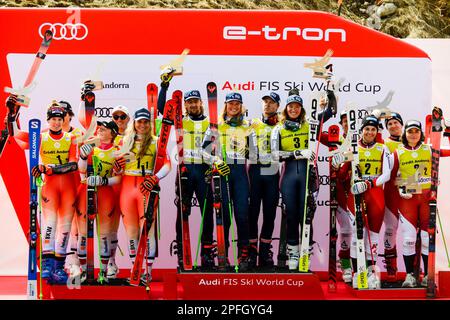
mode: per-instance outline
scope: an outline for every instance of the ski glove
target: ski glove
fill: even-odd
[[[155,185],[157,185],[159,181],[159,179],[156,175],[153,175],[146,177],[142,183],[140,185],[140,192],[145,195],[153,189]]]
[[[351,186],[351,190],[352,194],[356,195],[361,194],[370,189],[373,187],[373,181],[371,180],[363,180],[365,181],[360,181],[355,183]]]
[[[17,100],[18,96],[14,94],[10,94],[7,99],[6,102],[6,106],[10,109],[14,110],[14,109],[17,104]]]
[[[100,176],[89,176],[87,179],[87,185],[90,186],[104,186],[108,185],[108,178]]]
[[[170,66],[167,66],[161,71],[160,78],[163,83],[169,83],[173,77],[173,73],[175,72],[175,69]]]
[[[302,159],[306,159],[310,161],[314,161],[316,157],[314,151],[307,149],[303,149],[305,150],[295,150],[294,152],[294,156],[296,160]]]
[[[332,156],[332,166],[335,168],[339,168],[340,165],[345,161],[345,157],[344,154],[340,153],[337,153]]]
[[[229,175],[231,171],[229,166],[223,161],[217,161],[219,162],[215,162],[215,166],[217,170],[221,176],[225,176]]]
[[[450,137],[450,119],[444,119],[444,125],[445,127],[444,136]]]
[[[120,157],[115,160],[113,165],[114,167],[114,169],[113,169],[116,174],[118,174],[122,172],[125,166],[126,162],[125,158],[124,157]]]
[[[42,175],[40,174],[44,174],[51,175],[52,173],[52,168],[42,164],[39,164],[32,168],[32,175],[36,178],[40,177]]]
[[[82,160],[86,160],[91,152],[92,152],[93,148],[94,147],[90,144],[85,144],[80,147],[80,156]]]
[[[407,200],[411,199],[413,195],[410,193],[406,192],[405,188],[404,187],[400,187],[399,189],[399,193],[400,197]]]

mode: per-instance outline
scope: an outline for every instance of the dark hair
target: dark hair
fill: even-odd
[[[287,104],[282,111],[280,117],[280,122],[282,123],[286,122],[284,121],[290,118],[289,117],[287,111]],[[306,113],[305,109],[301,103],[301,110],[300,114],[298,118],[300,119],[300,123],[303,124],[306,120]]]
[[[401,141],[404,146],[408,146],[408,142],[406,138],[406,131],[408,130],[404,130],[404,131],[401,137]],[[425,138],[424,132],[421,129],[420,133],[421,131],[421,137],[419,143],[420,144],[424,142]]]

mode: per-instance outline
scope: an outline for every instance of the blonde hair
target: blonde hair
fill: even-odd
[[[126,145],[131,144],[131,140],[133,142],[132,145],[134,145],[135,140],[136,142],[137,134],[135,128],[135,120],[131,121],[129,121],[126,130],[125,129],[123,144]],[[152,133],[152,125],[150,120],[150,127],[148,133],[145,135],[140,147],[136,155],[138,158],[142,158],[145,154],[147,150],[150,146],[152,142],[153,138]]]
[[[224,105],[222,109],[220,114],[221,114],[219,119],[218,121],[219,123],[223,123],[225,120],[227,115],[226,110],[226,103],[224,103]],[[243,104],[241,102],[240,105],[241,109],[239,114],[235,116],[237,117],[245,114],[247,110]]]

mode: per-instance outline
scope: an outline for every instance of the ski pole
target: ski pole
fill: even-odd
[[[435,210],[437,211],[437,214],[439,225],[442,235],[444,245],[447,258],[448,264],[449,269],[450,267],[450,259],[447,247],[444,233],[439,213],[439,210]]]
[[[43,299],[43,295],[42,290],[43,292],[42,283],[42,243],[41,222],[41,218],[42,220],[41,213],[42,208],[41,203],[41,195],[43,183],[42,177],[40,175],[36,180],[36,184],[38,187],[38,200],[39,220],[39,271],[40,269],[39,276],[39,281],[40,285],[39,298],[41,300]]]
[[[96,207],[97,211],[96,218],[97,240],[98,244],[99,267],[100,271],[99,275],[98,280],[102,285],[104,281],[103,276],[103,272],[101,258],[101,250],[100,229],[100,219],[98,209],[98,192],[97,187],[95,187],[95,191],[97,196],[96,199]],[[93,155],[92,159],[93,163],[93,166],[94,176],[96,176],[98,172],[99,159],[97,156]]]
[[[225,178],[227,190],[228,202],[229,213],[230,219],[230,223],[232,239],[233,261],[235,265],[235,272],[237,273],[239,268],[236,264],[237,259],[236,254],[236,246],[234,228],[232,207],[233,205],[230,192],[229,185],[228,175],[226,175]],[[226,152],[225,145],[223,145],[222,148],[222,152],[223,158],[226,164]]]

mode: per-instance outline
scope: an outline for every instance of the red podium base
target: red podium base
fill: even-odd
[[[438,274],[438,281],[437,296],[440,297],[446,298],[450,298],[450,271],[439,271]]]
[[[84,285],[79,288],[70,289],[65,285],[53,285],[47,286],[47,293],[44,288],[44,296],[46,299],[67,300],[154,300],[161,298],[157,291],[155,294],[155,287],[152,283],[151,290],[147,293],[144,286],[137,287],[129,286],[112,286],[90,285]]]
[[[244,273],[239,274],[235,273],[209,273],[205,274],[191,273],[179,273],[178,277],[183,290],[179,298],[186,300],[319,300],[324,299],[324,295],[320,283],[319,277],[315,274],[307,273]]]
[[[45,281],[43,281],[42,289],[43,299],[68,300],[164,300],[175,300],[177,297],[177,275],[175,269],[162,269],[156,270],[152,273],[153,279],[150,285],[150,290],[147,292],[144,286],[131,286],[125,281],[129,276],[129,270],[122,271],[124,277],[118,279],[110,280],[109,284],[103,285],[95,283],[87,285],[86,284],[80,285],[73,284],[69,286],[65,285],[49,284]]]
[[[399,300],[414,299],[414,300],[426,298],[426,288],[393,288],[385,289],[383,288],[374,290],[368,289],[362,290],[354,289],[348,286],[348,288],[355,297],[359,299],[382,300],[389,300],[394,299]]]

